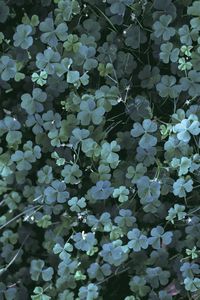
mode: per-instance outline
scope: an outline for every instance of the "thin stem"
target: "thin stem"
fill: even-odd
[[[24,240],[19,249],[12,259],[11,260],[7,265],[7,266],[1,269],[0,270],[0,275],[1,275],[8,270],[8,269],[14,262],[17,258],[17,257],[19,254],[22,248],[26,241],[29,237],[31,235],[27,235]]]
[[[35,208],[39,208],[36,210],[40,210],[38,209],[42,208],[42,205],[39,205],[35,207],[32,207],[21,213],[16,216],[1,226],[0,229],[1,230],[11,223],[17,220],[22,216],[28,212],[35,209]],[[35,211],[34,212],[35,214]]]

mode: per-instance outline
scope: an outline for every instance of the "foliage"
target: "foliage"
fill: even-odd
[[[0,236],[0,300],[96,300],[144,300],[200,299],[200,227],[199,204],[200,160],[200,108],[199,104],[200,90],[200,1],[184,0],[83,0],[0,0],[0,92],[1,98],[0,121],[0,193],[1,197]]]

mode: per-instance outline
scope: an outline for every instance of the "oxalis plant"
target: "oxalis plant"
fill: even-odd
[[[1,97],[0,126],[0,294],[0,300],[137,300],[141,299],[148,300],[200,300],[200,122],[200,1],[184,0],[103,0],[0,0],[0,93]]]

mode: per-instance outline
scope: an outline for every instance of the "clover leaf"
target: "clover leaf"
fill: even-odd
[[[177,85],[176,82],[176,78],[173,76],[172,76],[165,75],[161,77],[161,82],[156,85],[156,88],[159,93],[160,96],[164,98],[164,97],[177,98],[179,95],[181,91],[181,85]]]
[[[97,243],[97,241],[95,237],[94,233],[90,232],[86,233],[83,231],[81,232],[79,232],[73,235],[72,238],[75,242],[75,244],[74,244],[77,249],[80,250],[87,252],[89,252]]]
[[[32,92],[32,95],[31,95],[27,93],[22,95],[21,98],[22,102],[21,103],[21,107],[26,110],[26,111],[28,114],[32,114],[40,112],[42,112],[44,108],[42,103],[47,99],[47,94],[44,92],[39,88],[35,88]]]
[[[64,178],[64,181],[67,183],[74,184],[78,184],[81,180],[80,178],[82,174],[82,172],[79,168],[79,166],[75,163],[72,165],[65,165],[64,169],[62,170],[61,174]]]
[[[110,275],[111,275],[112,271],[111,272],[111,267],[110,265],[106,263],[100,266],[98,263],[92,263],[88,269],[87,270],[88,274],[90,279],[98,279],[96,280],[101,281],[106,277]]]
[[[160,184],[158,181],[154,180],[150,180],[150,178],[146,176],[142,176],[137,182],[138,194],[141,200],[141,203],[148,203],[153,201],[158,200],[158,199],[160,195]]]
[[[12,174],[13,171],[12,171],[10,167],[12,166],[12,162],[8,153],[4,153],[0,155],[0,172],[2,177],[6,177]]]
[[[161,49],[161,51],[159,55],[161,60],[166,64],[170,63],[169,62],[169,61],[173,62],[177,62],[177,61],[179,57],[179,50],[178,48],[174,48],[173,50],[173,44],[170,42],[166,42],[168,43],[161,44],[160,51]]]
[[[94,58],[96,51],[94,47],[88,47],[84,45],[80,45],[79,50],[76,56],[78,59],[78,60],[82,61],[83,67],[84,70],[88,71],[97,67],[98,63],[96,59],[94,59]]]
[[[160,284],[162,285],[166,285],[168,283],[170,275],[169,271],[163,271],[161,267],[156,267],[154,268],[147,268],[146,271],[147,276],[146,277],[147,282],[149,282],[153,288],[158,288]]]
[[[98,291],[98,286],[92,283],[88,284],[88,286],[83,286],[79,289],[79,293],[78,293],[80,300],[92,300],[97,299],[99,294]]]
[[[127,209],[120,209],[119,214],[114,220],[117,225],[122,228],[124,232],[128,231],[133,225],[136,221],[136,219],[132,214],[131,210]]]
[[[126,178],[131,179],[131,181],[133,184],[137,182],[147,171],[147,168],[141,163],[140,163],[135,166],[136,167],[130,166],[128,167],[126,175]]]
[[[140,249],[147,249],[148,247],[148,241],[147,237],[143,234],[141,232],[139,229],[135,228],[128,232],[127,236],[130,241],[128,242],[128,246],[131,250],[132,248],[134,252],[138,252],[142,250]]]
[[[145,149],[141,147],[137,147],[137,151],[136,158],[138,162],[142,162],[145,167],[147,167],[155,163],[155,156],[157,152],[156,147],[150,147],[146,149]]]
[[[157,67],[153,67],[153,69],[150,65],[146,65],[143,69],[143,70],[139,72],[138,76],[142,81],[141,80],[141,85],[143,88],[152,89],[160,80],[160,72],[158,68]]]
[[[91,194],[94,199],[99,200],[104,200],[108,199],[111,195],[114,189],[115,188],[111,187],[111,183],[107,180],[103,181],[98,181],[96,184],[96,186],[93,186],[91,189]]]
[[[125,42],[126,46],[130,47],[134,49],[138,49],[140,46],[140,44],[142,44],[146,42],[147,38],[145,32],[137,25],[131,25],[125,33]]]
[[[191,159],[186,157],[182,157],[181,159],[173,158],[171,162],[172,167],[176,169],[178,168],[179,169],[178,174],[179,176],[186,175],[189,171],[190,168],[192,164],[192,160]]]
[[[72,145],[75,150],[77,149],[78,144],[82,142],[84,139],[88,138],[90,134],[89,130],[83,129],[81,129],[77,127],[78,128],[73,129],[72,134],[70,138],[70,141],[69,141],[71,145]]]
[[[188,193],[192,191],[193,189],[193,180],[191,179],[185,179],[182,177],[178,179],[174,182],[173,187],[173,191],[174,195],[180,197],[180,198],[185,197],[186,197],[186,192]]]
[[[95,98],[97,101],[98,106],[103,106],[106,112],[107,112],[111,111],[112,107],[117,105],[118,103],[117,98],[118,100],[119,94],[119,90],[118,88],[114,86],[110,87],[105,85],[102,85],[100,89],[96,90],[95,94]]]
[[[200,273],[199,266],[198,264],[186,262],[186,263],[183,264],[180,269],[184,278],[184,283],[186,290],[193,292],[197,291],[199,288],[199,278],[195,277],[195,275]]]
[[[183,278],[184,278],[188,277],[192,279],[196,276],[194,275],[200,274],[200,269],[198,264],[191,262],[193,263],[189,262],[184,262],[180,268],[180,270],[182,273]]]
[[[185,278],[184,281],[185,286],[186,290],[191,291],[189,292],[194,292],[199,290],[200,286],[200,279],[198,278],[190,279],[192,278]]]
[[[55,66],[55,72],[58,77],[60,77],[66,73],[69,72],[69,69],[72,63],[73,62],[71,58],[63,58],[60,63],[56,63]]]
[[[38,227],[44,228],[48,228],[52,223],[51,218],[52,217],[48,215],[44,215],[40,217],[40,215],[39,217],[36,221]],[[39,215],[39,213],[37,214]]]
[[[8,56],[3,55],[0,59],[0,67],[1,79],[5,81],[9,81],[12,78],[14,78],[17,72],[17,69],[16,62]]]
[[[93,182],[96,182],[100,180],[109,180],[111,177],[110,171],[110,167],[102,164],[98,167],[98,172],[94,172],[90,174],[90,176]]]
[[[66,186],[64,182],[60,182],[59,180],[54,180],[51,184],[51,186],[48,186],[44,191],[45,198],[45,202],[48,204],[51,204],[56,202],[61,203],[65,203],[69,197],[69,193],[66,190]]]
[[[77,35],[73,34],[69,34],[66,40],[63,45],[63,46],[67,52],[72,52],[77,53],[81,44],[79,41],[79,39]],[[62,2],[61,0],[59,3]]]
[[[150,287],[145,284],[147,283],[144,276],[133,276],[130,281],[129,284],[131,291],[137,294],[141,297],[142,297],[146,296],[149,291],[150,291]],[[135,297],[134,300],[136,299]]]
[[[122,203],[127,201],[128,199],[129,191],[125,186],[121,186],[118,188],[114,189],[113,193],[113,197],[116,198],[118,198],[119,202],[123,202]]]
[[[47,72],[45,71],[41,71],[40,74],[39,74],[35,72],[33,73],[31,77],[32,81],[37,83],[38,85],[42,86],[46,84],[46,80],[48,76]]]
[[[23,49],[27,49],[31,47],[33,43],[33,39],[30,35],[32,34],[32,27],[29,25],[21,24],[17,26],[16,31],[13,37],[14,41],[14,46],[17,47],[21,47]]]
[[[59,254],[59,258],[64,261],[66,261],[70,258],[71,254],[70,254],[73,250],[73,246],[68,242],[67,242],[63,245],[65,246],[62,246],[58,243],[55,244],[53,248],[54,255],[55,254]]]
[[[0,5],[1,9],[0,14],[0,23],[5,23],[5,22],[7,19],[9,15],[10,10],[9,7],[10,6],[7,6],[5,2],[2,0],[1,2],[0,0]]]
[[[97,230],[101,232],[110,232],[112,229],[112,224],[111,217],[109,213],[106,212],[102,214],[98,220],[94,215],[89,215],[87,218],[87,224],[91,227],[93,231],[97,231]]]
[[[78,197],[72,197],[69,201],[68,199],[68,203],[70,207],[71,212],[72,211],[74,211],[78,213],[79,212],[81,212],[81,209],[86,207],[86,201],[85,203],[86,199],[83,197],[82,196],[79,200]]]
[[[80,76],[79,72],[77,71],[69,71],[67,74],[67,82],[70,83],[74,84],[75,83],[79,80]]]
[[[42,33],[40,38],[41,38],[42,43],[48,44],[48,45],[52,47],[56,47],[58,45],[58,41],[64,41],[67,39],[68,33],[68,25],[67,27],[66,23],[60,23],[55,29],[53,19],[48,17],[44,21],[40,23],[39,28]]]
[[[14,118],[10,117],[11,116],[7,116],[2,120],[0,122],[0,136],[4,135],[6,132],[6,139],[7,143],[11,146],[13,146],[16,144],[20,144],[21,142],[22,134],[20,130],[18,129],[21,129],[21,125],[19,121]]]
[[[179,58],[178,62],[179,64],[178,68],[183,71],[187,70],[191,70],[193,65],[192,64],[189,60],[188,62],[185,58]]]
[[[84,152],[87,157],[99,157],[100,155],[100,148],[98,144],[91,138],[86,138],[88,139],[84,139],[82,142],[81,150]]]
[[[199,1],[193,1],[191,6],[189,6],[187,10],[187,14],[190,15],[200,17],[200,14]]]
[[[33,147],[33,143],[30,141],[28,141],[23,147],[24,151],[18,150],[16,150],[14,154],[11,155],[11,158],[13,162],[16,162],[16,168],[20,171],[27,170],[27,171],[31,169],[32,168],[32,164],[30,164],[34,162],[38,159],[41,158],[41,148],[37,145]]]
[[[24,15],[22,19],[22,23],[27,25],[31,25],[31,26],[35,27],[39,25],[39,19],[37,15],[32,15],[30,19],[26,13],[24,13]]]
[[[109,1],[107,2],[111,4],[110,9],[111,13],[114,14],[124,15],[126,8],[126,6],[131,5],[133,2],[133,0],[119,0],[115,1],[111,0],[107,0]]]
[[[39,115],[41,114],[36,114],[32,115],[28,115],[26,122],[26,126],[29,128],[30,127],[32,127],[32,130],[34,134],[39,134],[43,133],[44,129],[43,127],[44,123],[44,122],[41,116]]]
[[[9,194],[7,194],[4,200],[6,204],[9,208],[11,210],[17,209],[18,206],[21,201],[21,199],[20,195],[16,192],[12,191],[14,192],[12,192]]]
[[[102,258],[103,256],[103,260],[111,265],[118,266],[121,264],[126,260],[128,256],[127,255],[128,251],[127,246],[122,246],[122,241],[120,240],[116,240],[111,243],[104,243],[102,247],[102,249],[99,253]]]
[[[79,1],[73,0],[74,1],[66,0],[62,0],[58,2],[58,6],[55,10],[56,18],[56,20],[63,21],[70,21],[73,17],[73,16],[78,14],[80,11],[80,6],[78,2]]]
[[[186,214],[185,210],[185,206],[183,205],[175,204],[173,208],[172,206],[168,211],[168,214],[166,218],[166,220],[170,221],[173,225],[174,223],[174,219],[177,218],[180,222],[180,220],[184,220],[187,214]]]
[[[162,244],[163,247],[163,243],[165,245],[169,245],[171,243],[173,234],[171,233],[173,232],[168,231],[164,233],[164,231],[163,227],[159,226],[157,226],[151,230],[151,236],[153,237],[148,238],[148,242],[150,246],[151,244],[153,248],[156,249],[160,249]]]
[[[151,118],[152,115],[149,101],[144,97],[139,95],[137,96],[127,103],[126,109],[126,113],[130,115],[131,119],[137,122],[139,122],[144,119],[148,119]]]
[[[96,125],[100,124],[102,122],[105,111],[103,107],[96,107],[96,105],[93,99],[89,99],[85,101],[83,101],[81,102],[80,107],[80,111],[77,116],[77,119],[80,120],[81,124],[84,125],[89,125],[91,122]]]
[[[157,142],[157,138],[150,134],[156,132],[157,128],[157,124],[149,119],[145,119],[142,124],[142,125],[139,123],[134,123],[133,128],[131,131],[131,135],[134,137],[139,137],[142,135],[141,140],[140,138],[139,144],[142,148],[147,149],[156,145]]]
[[[116,141],[112,141],[111,143],[106,142],[102,144],[101,153],[101,157],[102,163],[108,163],[111,167],[112,168],[116,168],[119,163],[119,155],[116,153],[114,152],[118,152],[120,150],[120,146],[118,145]]]
[[[44,50],[44,53],[38,53],[36,56],[36,65],[40,70],[44,71],[48,74],[54,74],[56,68],[56,64],[60,61],[61,58],[59,53],[54,51],[50,48],[46,48],[48,49]]]
[[[33,300],[50,300],[51,298],[51,297],[46,295],[45,293],[44,295],[44,291],[42,287],[37,287],[39,286],[35,287],[33,291],[35,295],[32,295],[31,298]]]
[[[172,21],[172,16],[170,15],[161,15],[159,19],[159,21],[157,21],[153,24],[154,34],[157,38],[163,37],[161,38],[165,41],[167,41],[173,36],[174,36],[176,31],[175,30],[173,27],[168,27],[168,26]]]
[[[31,279],[35,281],[39,281],[38,280],[41,274],[43,280],[46,281],[50,281],[52,278],[54,271],[52,267],[47,267],[49,268],[44,269],[45,262],[43,260],[39,259],[37,260],[33,260],[31,261],[31,265],[30,269]]]
[[[200,90],[200,85],[199,72],[196,71],[196,70],[192,70],[188,72],[188,76],[186,77],[182,77],[180,80],[181,87],[183,91],[188,91],[188,94],[192,97],[194,97],[198,95]]]
[[[194,40],[195,42],[198,38],[198,30],[194,29],[193,28],[190,32],[190,29],[188,25],[183,25],[178,31],[178,32],[180,36],[181,43],[184,45],[192,45],[192,41]]]
[[[192,135],[196,136],[200,134],[200,124],[197,117],[195,115],[191,114],[188,119],[184,119],[179,123],[174,126],[173,129],[174,132],[177,133],[177,138],[181,141],[185,142],[186,143],[190,141]]]

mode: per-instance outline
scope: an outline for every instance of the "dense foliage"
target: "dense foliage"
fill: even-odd
[[[140,300],[200,299],[200,184],[200,104],[200,1],[182,0],[0,0],[0,93],[1,97],[0,120],[0,207],[1,211],[0,220],[0,300],[94,300]]]

